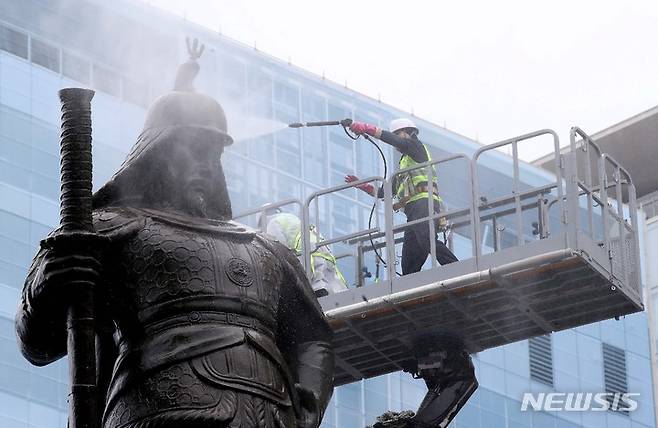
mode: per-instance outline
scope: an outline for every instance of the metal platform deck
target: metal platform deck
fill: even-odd
[[[468,261],[449,265],[450,273],[437,267],[437,277],[451,277],[427,282],[433,271],[425,271],[393,281],[393,291],[389,281],[374,287],[359,288],[320,299],[334,331],[337,360],[336,385],[400,370],[412,359],[411,341],[417,334],[448,333],[462,338],[471,353],[540,335],[643,310],[640,296],[632,289],[625,289],[618,281],[610,279],[606,270],[598,263],[605,263],[607,258],[603,254],[593,257],[585,252],[568,249],[545,252],[546,242],[538,241],[525,247],[529,255],[519,259],[517,254],[509,254],[507,263],[476,272],[471,271]],[[499,264],[501,254],[493,254],[488,257]],[[419,281],[426,285],[417,287]]]
[[[330,236],[312,246],[309,232],[303,235],[302,261],[310,276],[311,253],[321,246],[337,247],[354,260],[354,288],[319,299],[333,329],[337,368],[334,384],[338,385],[403,369],[413,358],[412,340],[437,334],[447,334],[461,338],[471,353],[517,341],[643,310],[640,288],[638,235],[635,190],[630,176],[615,160],[600,151],[594,142],[579,128],[572,128],[569,153],[560,155],[558,137],[553,131],[543,130],[481,148],[471,157],[457,155],[419,165],[430,178],[436,174],[441,184],[455,177],[442,177],[441,173],[464,173],[462,182],[467,197],[449,205],[440,215],[451,223],[452,238],[448,242],[471,256],[452,264],[440,267],[432,256],[428,268],[412,275],[399,276],[396,272],[396,252],[406,225],[403,218],[393,215],[392,179],[373,177],[314,193],[306,201],[288,200],[271,206],[296,205],[305,232],[313,224],[322,224],[320,206],[326,207],[361,183],[374,182],[384,185],[384,198],[375,208],[374,224]],[[534,184],[523,181],[517,145],[537,138],[552,138],[556,157],[556,174]],[[511,145],[512,158],[507,158],[511,174],[508,192],[492,188],[486,172],[493,156],[498,163],[504,155],[491,150]],[[368,281],[361,269],[376,262],[372,251],[378,251],[385,265],[377,282]],[[435,221],[421,220],[436,234],[438,215],[432,215]],[[257,209],[241,216],[256,214]]]

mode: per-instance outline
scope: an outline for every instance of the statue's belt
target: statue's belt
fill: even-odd
[[[150,335],[165,331],[176,326],[184,325],[203,324],[222,324],[243,327],[253,329],[265,334],[273,339],[274,333],[267,325],[255,318],[241,314],[236,313],[211,310],[196,310],[170,316],[164,319],[145,323],[144,328],[145,334]]]

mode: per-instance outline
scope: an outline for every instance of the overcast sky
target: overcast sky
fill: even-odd
[[[491,143],[540,128],[551,128],[557,131],[564,145],[568,137],[569,126],[578,125],[591,134],[658,104],[658,1],[561,0],[545,1],[436,0],[376,1],[333,0],[324,2],[293,0],[148,0],[150,4],[169,10],[249,45],[257,44],[258,49],[342,84],[404,110],[484,143]],[[541,154],[538,148],[524,154],[530,157]]]

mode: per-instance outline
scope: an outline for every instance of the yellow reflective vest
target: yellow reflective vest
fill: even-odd
[[[419,191],[419,185],[429,182],[428,177],[426,174],[426,168],[420,168],[403,173],[396,176],[397,182],[396,196],[400,201],[404,201],[404,204],[428,197],[428,191]],[[419,164],[409,155],[403,154],[399,162],[399,171]],[[433,170],[433,186],[435,190],[432,197],[437,201],[442,201],[438,194],[438,180],[434,166],[430,166]],[[427,157],[428,161],[432,160],[431,155],[427,147],[423,144]]]

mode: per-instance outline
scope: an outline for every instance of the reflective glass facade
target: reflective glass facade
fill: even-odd
[[[0,246],[0,427],[66,427],[67,366],[64,360],[40,369],[29,365],[16,348],[13,319],[25,273],[40,240],[58,223],[58,158],[59,108],[56,91],[65,86],[90,86],[98,91],[92,104],[94,141],[94,189],[100,187],[116,170],[139,133],[147,104],[169,88],[177,65],[185,59],[182,41],[186,35],[198,37],[207,44],[196,88],[219,99],[228,111],[229,131],[237,141],[226,153],[223,161],[235,214],[266,203],[291,198],[301,199],[320,189],[341,184],[345,174],[355,173],[363,177],[383,174],[380,156],[370,145],[350,141],[339,127],[270,132],[280,123],[334,119],[349,117],[385,126],[390,119],[407,114],[258,52],[141,4],[77,0],[44,2],[33,0],[2,2],[0,9]],[[521,342],[480,353],[474,357],[480,388],[451,426],[458,427],[654,427],[649,343],[644,313],[620,320],[597,323],[551,336],[553,387],[531,379],[528,342]],[[326,427],[353,428],[365,426],[385,410],[416,409],[426,391],[423,383],[401,372],[337,388],[322,426]],[[610,412],[520,412],[523,392],[604,392],[603,342],[624,350],[629,392],[640,392],[639,409],[627,415]],[[320,207],[319,230],[343,234],[367,224],[371,200],[355,193],[351,198],[338,198]],[[430,145],[435,157],[451,153],[473,153],[479,146],[474,141],[417,118],[423,140]],[[494,153],[486,159],[483,179],[492,195],[510,186],[511,162],[504,154]],[[442,195],[448,204],[459,205],[465,184],[456,170],[442,178]],[[527,167],[521,173],[527,185],[537,185],[548,178],[545,172]],[[395,152],[383,146],[390,169],[395,163]],[[354,269],[347,264],[342,266],[347,278],[354,278]],[[118,36],[113,28],[125,29],[125,36]],[[456,245],[457,255],[469,251]]]

